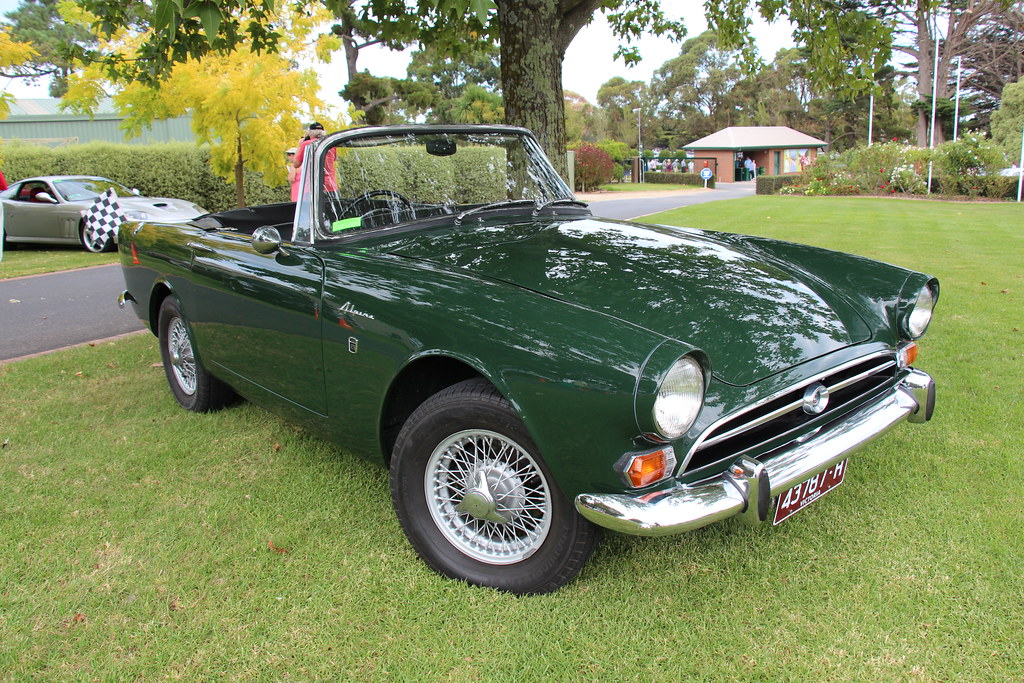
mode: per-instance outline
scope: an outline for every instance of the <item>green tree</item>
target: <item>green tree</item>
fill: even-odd
[[[1024,130],[1024,79],[1004,87],[999,109],[992,114],[992,139],[1002,150],[1008,159],[1016,163],[1020,164],[1022,128]]]
[[[956,56],[962,57],[961,102],[962,116],[959,129],[967,128],[985,131],[989,130],[992,115],[1000,105],[1004,87],[1024,78],[1024,1],[1019,0],[1009,6],[997,8],[971,27],[961,53]],[[969,102],[972,112],[964,116],[963,101]],[[955,90],[955,70],[951,75],[950,93]]]
[[[413,53],[407,71],[407,83],[400,98],[412,118],[422,114],[429,123],[457,123],[456,109],[464,109],[467,88],[480,88],[493,96],[501,92],[499,57],[499,52],[496,46],[484,43],[475,43],[477,48],[458,59],[434,46],[426,46]],[[490,97],[492,110],[503,106],[499,95],[497,101]]]
[[[712,133],[723,127],[747,123],[748,114],[729,96],[742,78],[737,51],[720,49],[716,32],[708,31],[683,43],[679,56],[664,63],[654,74],[651,85],[651,94],[656,101],[660,127],[659,142],[662,146],[676,147]]]
[[[607,135],[607,120],[603,111],[590,103],[583,96],[571,91],[564,91],[567,138],[570,142],[570,149],[574,144],[585,141],[593,142]]]
[[[640,81],[628,81],[621,77],[613,77],[599,88],[597,96],[598,104],[605,114],[609,133],[614,139],[635,144],[643,132],[643,119],[647,119],[649,128],[652,109],[649,100],[648,85]]]
[[[459,55],[472,49],[466,42],[467,36],[500,44],[502,82],[507,122],[531,128],[559,166],[566,141],[561,69],[566,48],[598,10],[604,12],[616,36],[627,41],[638,39],[644,32],[682,37],[685,27],[666,18],[657,0],[367,0],[359,16],[377,22],[380,40],[404,40],[413,29],[419,40]],[[875,15],[826,0],[756,2],[752,0],[707,0],[708,19],[729,47],[744,45],[752,56],[749,13],[755,11],[772,20],[787,17],[797,23],[796,36],[808,45],[814,78],[867,85],[870,75],[888,61],[891,29]],[[108,61],[109,66],[130,77],[158,80],[172,62],[202,57],[212,51],[227,50],[247,41],[254,51],[272,50],[282,37],[272,20],[272,4],[261,0],[153,0],[153,33],[137,50],[138,61]],[[102,19],[100,26],[111,32],[128,21],[130,0],[79,0]],[[640,58],[636,47],[621,47],[617,53],[630,64]],[[333,12],[346,2],[322,0]],[[836,40],[837,35],[854,35],[859,40],[843,42]]]
[[[451,113],[452,123],[503,123],[505,118],[505,112],[501,96],[478,85],[469,85],[463,89],[462,95],[452,103]]]
[[[911,77],[916,87],[918,104],[916,108],[916,137],[918,146],[928,146],[931,140],[930,128],[933,75],[937,102],[950,99],[954,93],[956,58],[980,51],[979,59],[990,67],[998,58],[991,48],[1012,48],[1013,44],[980,46],[978,31],[994,22],[999,25],[1005,9],[1012,3],[1008,0],[901,0],[891,3],[878,3],[874,0],[863,0],[863,7],[877,11],[878,15],[894,27],[893,49],[907,60],[902,63],[903,72]],[[941,144],[945,140],[944,130],[951,130],[952,110],[944,110],[945,116],[939,117],[943,124],[935,129],[935,145]],[[967,64],[971,70],[972,60],[968,57]]]

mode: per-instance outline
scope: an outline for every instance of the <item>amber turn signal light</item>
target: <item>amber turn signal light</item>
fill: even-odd
[[[666,475],[667,457],[663,450],[638,455],[633,458],[626,473],[634,487],[642,487],[662,479]]]
[[[900,367],[909,367],[915,362],[918,356],[918,347],[916,343],[910,342],[900,347],[898,354]]]

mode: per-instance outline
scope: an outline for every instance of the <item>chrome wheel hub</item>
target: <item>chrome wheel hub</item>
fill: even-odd
[[[191,343],[186,326],[181,318],[175,317],[169,322],[167,334],[167,349],[172,371],[179,387],[185,394],[192,395],[196,392],[197,385],[196,366]]]
[[[453,435],[438,445],[428,461],[424,480],[427,503],[432,519],[446,539],[462,553],[487,564],[510,564],[524,560],[540,548],[549,532],[552,510],[550,489],[537,463],[527,451],[506,436],[486,430],[467,430]]]

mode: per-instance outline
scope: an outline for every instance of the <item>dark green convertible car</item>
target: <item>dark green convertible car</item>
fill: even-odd
[[[527,130],[503,126],[405,126],[348,130],[325,137],[304,160],[298,202],[228,211],[180,224],[124,223],[118,236],[128,302],[158,337],[170,389],[182,407],[202,413],[225,406],[238,394],[390,469],[393,504],[409,541],[430,566],[447,576],[516,593],[548,592],[571,580],[590,556],[602,528],[639,536],[680,533],[731,517],[779,523],[843,481],[848,456],[898,423],[930,420],[936,399],[932,377],[912,366],[940,290],[933,277],[860,257],[762,238],[596,219],[561,180]]]

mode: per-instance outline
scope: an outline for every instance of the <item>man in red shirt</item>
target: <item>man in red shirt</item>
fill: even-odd
[[[314,122],[309,125],[307,135],[307,139],[302,142],[299,147],[298,152],[294,157],[293,164],[295,168],[300,168],[304,160],[306,150],[317,143],[321,138],[325,136],[325,131],[322,125],[318,122]],[[329,192],[338,190],[338,185],[335,167],[336,155],[336,149],[331,149],[328,153],[325,160],[325,168],[324,189]]]

